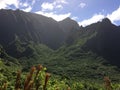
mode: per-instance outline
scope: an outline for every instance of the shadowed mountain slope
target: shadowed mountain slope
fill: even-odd
[[[44,16],[31,13],[27,13],[19,10],[14,11],[10,10],[0,10],[0,38],[3,38],[1,39],[0,40],[0,45],[1,43],[4,47],[8,47],[6,46],[9,45],[13,40],[14,42],[15,37],[17,36],[19,37],[21,41],[27,42],[32,41],[40,43],[45,44],[51,48],[55,49],[59,47],[60,47],[63,42],[63,37],[64,33],[59,26],[58,22],[52,19],[53,18],[48,18]]]
[[[106,18],[101,21],[92,24],[85,27],[79,27],[79,26],[76,21],[73,20],[69,18],[67,18],[59,22],[56,21],[51,18],[50,18],[40,15],[32,13],[28,13],[18,10],[12,11],[14,10],[0,10],[0,58],[2,58],[2,61],[9,61],[9,63],[20,64],[24,68],[22,69],[26,71],[32,65],[40,63],[49,67],[48,71],[50,71],[55,74],[63,75],[67,75],[69,77],[82,78],[88,78],[97,79],[102,77],[106,74],[107,74],[111,76],[116,80],[120,80],[118,78],[120,74],[118,66],[120,67],[120,41],[120,26],[116,26],[112,24],[110,20]],[[115,75],[112,75],[114,71]]]

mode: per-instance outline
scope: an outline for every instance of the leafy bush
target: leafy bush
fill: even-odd
[[[41,65],[36,65],[38,66],[33,66],[30,71],[29,73],[26,73],[19,71],[16,73],[16,76],[13,76],[11,79],[11,81],[7,81],[7,80],[1,73],[0,76],[0,90],[119,90],[120,88],[120,84],[112,84],[109,78],[110,77],[105,77],[104,80],[104,85],[99,83],[94,82],[82,81],[71,81],[70,79],[70,81],[65,78],[64,79],[60,79],[60,78],[53,75],[50,75],[52,74],[46,72],[47,69]],[[0,61],[0,65],[2,64]]]

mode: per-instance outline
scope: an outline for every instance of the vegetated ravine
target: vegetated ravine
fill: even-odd
[[[6,10],[2,9],[1,11],[0,9],[0,57],[2,62],[4,62],[4,66],[13,68],[16,67],[22,67],[23,71],[27,71],[30,66],[41,63],[42,64],[47,67],[48,67],[48,71],[52,72],[54,74],[61,75],[64,77],[76,79],[98,79],[102,79],[104,75],[112,76],[111,77],[114,81],[119,81],[120,69],[119,70],[120,64],[120,41],[119,43],[120,37],[120,27],[113,24],[111,22],[108,18],[106,18],[99,22],[83,27],[78,25],[77,22],[69,18],[67,18],[59,22],[55,21],[54,19],[50,18],[40,15],[37,14],[24,12],[20,10]]]

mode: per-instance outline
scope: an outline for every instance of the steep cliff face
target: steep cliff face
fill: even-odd
[[[112,24],[110,20],[106,18],[99,22],[91,24],[91,25],[84,27],[79,27],[79,26],[76,21],[73,20],[69,18],[67,18],[62,21],[58,22],[50,18],[40,15],[32,13],[28,13],[18,10],[12,11],[14,10],[0,10],[0,59],[4,62],[6,66],[15,67],[20,65],[22,66],[24,71],[28,70],[28,66],[29,67],[40,63],[46,66],[47,66],[49,71],[55,74],[61,75],[65,75],[70,76],[70,78],[74,76],[76,79],[80,79],[80,80],[84,78],[85,80],[89,78],[93,80],[94,79],[98,80],[98,78],[102,80],[103,75],[107,75],[111,76],[115,80],[119,80],[120,72],[120,68],[119,70],[120,64],[120,26],[116,26]],[[58,50],[53,50],[53,49],[57,49]]]
[[[110,20],[106,18],[101,21],[90,25],[85,27],[79,27],[79,26],[76,21],[72,20],[69,18],[67,18],[62,21],[58,22],[50,18],[40,15],[32,13],[28,13],[18,10],[12,11],[14,10],[0,10],[0,44],[5,50],[8,54],[13,56],[15,57],[19,56],[20,57],[25,54],[28,56],[35,51],[29,46],[34,44],[31,43],[37,44],[41,44],[46,45],[50,48],[53,49],[59,49],[59,47],[63,46],[68,45],[66,48],[70,46],[72,46],[78,49],[78,48],[74,46],[77,46],[80,44],[79,48],[83,49],[85,51],[91,51],[97,54],[98,55],[103,57],[110,62],[119,66],[120,60],[119,62],[120,56],[120,41],[119,43],[120,37],[120,26],[116,26],[112,24]]]
[[[80,31],[80,28],[77,22],[68,17],[68,18],[65,19],[59,22],[58,21],[59,25],[63,31],[64,33],[64,38],[66,39],[63,41],[69,45],[73,43],[75,41],[76,37],[76,33],[79,29]]]
[[[59,22],[58,22],[60,26],[63,30],[65,33],[71,32],[73,30],[74,31],[75,30],[79,30],[79,26],[77,22],[73,20],[68,17],[68,18],[65,19]]]
[[[89,50],[91,50],[101,56],[102,56],[107,60],[114,64],[115,64],[119,65],[120,61],[119,62],[120,56],[119,58],[120,54],[120,49],[119,45],[120,47],[120,41],[119,43],[120,37],[120,29],[119,27],[112,24],[109,19],[106,18],[102,20],[103,21],[92,25],[97,26],[96,29],[97,35],[92,38],[88,40],[84,47],[88,49]],[[89,27],[91,27],[90,25]]]
[[[27,13],[19,10],[14,11],[10,10],[0,10],[0,38],[4,38],[2,39],[0,39],[0,44],[1,44],[5,47],[11,43],[15,38],[15,36],[17,36],[19,37],[21,41],[32,41],[45,44],[51,48],[55,49],[59,47],[62,43],[64,38],[63,37],[64,33],[59,26],[58,22],[52,19],[53,18],[48,18],[44,16],[31,13]]]

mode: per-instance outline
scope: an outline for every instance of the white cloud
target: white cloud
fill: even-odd
[[[115,23],[115,21],[120,21],[120,6],[118,9],[114,11],[110,14],[107,15],[107,17],[112,21],[110,22]]]
[[[17,9],[19,6],[19,0],[0,0],[0,9],[5,9],[10,5],[14,5]]]
[[[65,0],[55,0],[54,3],[63,4],[67,4],[69,3]]]
[[[74,16],[70,19],[77,20],[78,20],[78,17]]]
[[[43,12],[44,11],[52,11],[54,9],[62,9],[63,8],[63,4],[67,4],[69,3],[65,0],[54,0],[54,1],[50,3],[51,2],[43,2],[41,6]]]
[[[26,12],[30,12],[32,9],[32,7],[30,6],[24,9],[21,9]]]
[[[82,22],[79,22],[78,21],[79,25],[85,26],[89,25],[93,23],[95,23],[103,19],[104,17],[105,19],[105,16],[101,14],[95,14],[94,16],[89,19],[81,21]]]
[[[27,0],[24,2],[20,2],[19,4],[19,8],[22,8],[20,9],[26,12],[30,12],[31,11],[34,4],[35,4],[36,0],[31,0],[31,3],[27,2],[29,1]]]
[[[16,10],[17,8],[18,10],[18,8],[24,11],[29,12],[32,10],[32,6],[34,5],[35,1],[36,0],[32,0],[32,2],[30,3],[26,2],[28,1],[23,2],[19,0],[0,0],[0,9],[8,9],[9,8],[10,9],[11,8],[10,5],[14,5]],[[13,8],[12,7],[12,9],[13,9]]]
[[[36,1],[37,0],[32,0],[32,5],[34,5]]]
[[[24,7],[28,7],[29,5],[26,1],[25,3],[22,3],[20,4]]]
[[[71,13],[61,14],[56,14],[52,12],[51,13],[41,12],[43,11],[39,11],[35,13],[40,14],[45,16],[50,17],[51,17],[57,21],[60,21],[68,17],[70,17]]]
[[[86,5],[86,3],[81,3],[80,2],[79,7],[84,8]]]
[[[61,9],[63,9],[63,6],[61,5],[57,5],[56,8]]]
[[[50,17],[56,20],[57,21],[63,20],[64,19],[70,16],[72,14],[70,13],[60,14],[56,14],[54,13],[56,9],[59,10],[59,9],[63,9],[63,5],[66,4],[67,4],[69,3],[65,0],[55,0],[52,2],[43,2],[41,6],[42,9],[39,11],[35,13],[43,15],[49,17]]]
[[[43,4],[42,2],[41,8],[42,6],[42,11],[51,10],[55,9],[54,8],[54,7],[53,3],[44,2]]]
[[[101,20],[106,17],[110,19],[113,24],[117,24],[114,22],[119,21],[120,21],[120,5],[119,8],[115,10],[110,14],[107,14],[106,16],[102,14],[98,14],[92,15],[94,16],[86,20],[84,20],[80,22],[79,23],[78,21],[79,25],[85,26],[89,25],[93,23],[95,23]],[[104,11],[103,9],[102,11]]]

